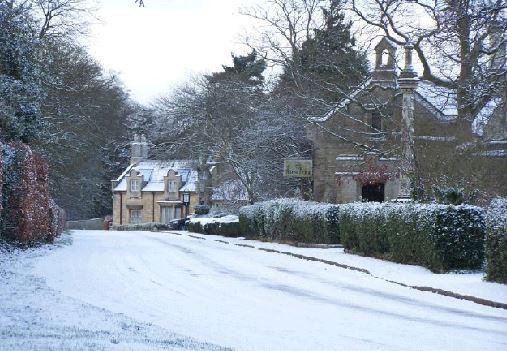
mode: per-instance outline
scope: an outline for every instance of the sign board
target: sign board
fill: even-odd
[[[307,178],[311,178],[313,174],[312,171],[312,160],[292,159],[285,159],[284,162],[284,176],[289,177]]]

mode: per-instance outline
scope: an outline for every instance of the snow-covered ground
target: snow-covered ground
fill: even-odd
[[[284,244],[262,242],[254,240],[245,240],[242,238],[225,238],[218,236],[209,236],[199,235],[210,240],[218,240],[222,239],[234,244],[245,244],[260,248],[272,249],[284,252],[290,252],[307,256],[333,261],[342,264],[368,270],[374,276],[379,278],[403,283],[410,286],[429,287],[450,291],[463,295],[467,295],[503,303],[507,303],[507,286],[503,284],[489,282],[485,281],[483,272],[476,272],[436,274],[425,268],[420,266],[400,264],[369,257],[364,257],[352,254],[345,253],[343,248],[306,248],[296,247]],[[185,234],[185,232],[177,232],[181,234]]]
[[[278,254],[235,245],[235,241],[255,246],[276,247],[280,245],[209,236],[204,240],[186,235],[145,232],[127,232],[75,231],[73,235],[73,244],[56,249],[49,254],[34,258],[33,274],[67,299],[99,313],[152,324],[151,328],[159,328],[214,344],[241,350],[500,350],[507,349],[507,311],[404,287],[358,272]],[[387,267],[394,264],[353,256],[375,272],[376,261],[387,266],[377,271],[405,277],[403,266]],[[314,249],[290,248],[309,256],[330,255],[337,261],[347,257],[335,249]],[[506,287],[496,284],[486,295],[496,300],[504,299]],[[93,327],[96,317],[87,318],[83,312],[77,320]],[[474,279],[470,286],[484,287]],[[408,271],[417,272],[420,268],[408,266]]]
[[[26,251],[21,250],[7,251],[0,241],[0,351],[64,351],[131,350],[135,351],[164,350],[183,350],[220,351],[228,349],[201,342],[174,333],[151,323],[133,319],[122,313],[114,313],[97,305],[92,305],[62,294],[47,286],[45,278],[34,273],[33,266],[36,261],[43,260],[50,254],[62,248],[57,246],[46,246]],[[58,239],[60,245],[69,238]],[[64,269],[68,262],[60,262]]]

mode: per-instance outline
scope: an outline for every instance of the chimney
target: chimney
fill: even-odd
[[[141,135],[135,134],[134,139],[131,143],[131,164],[136,164],[148,158],[149,146],[145,136]]]

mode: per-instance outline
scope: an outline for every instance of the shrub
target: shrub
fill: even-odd
[[[507,198],[499,198],[492,201],[488,209],[486,219],[487,226],[486,247],[487,271],[487,280],[503,283],[507,283]]]
[[[339,243],[340,239],[339,222],[339,208],[337,205],[325,204],[314,202],[302,201],[295,199],[279,199],[269,201],[261,202],[241,208],[239,218],[241,234],[246,237],[271,240],[304,242],[307,243]]]
[[[114,225],[111,230],[124,231],[153,231],[174,230],[173,225],[156,222],[150,222],[146,223],[134,224],[118,225]]]
[[[0,147],[2,155],[2,169],[0,183],[2,183],[2,203],[0,221],[1,234],[11,239],[26,242],[43,240],[50,241],[63,231],[63,225],[65,218],[63,211],[54,203],[49,194],[49,172],[47,163],[33,152],[29,146],[21,143],[9,144],[10,145],[0,143]]]
[[[188,224],[188,230],[192,232],[210,235],[217,235],[229,237],[236,237],[240,236],[240,228],[239,223],[236,216],[231,215],[226,217],[218,218],[193,218]]]
[[[419,264],[427,267],[433,271],[439,272],[457,269],[477,269],[482,267],[484,256],[484,238],[485,234],[484,211],[477,207],[461,205],[409,204],[383,203],[368,203],[364,204],[351,204],[340,206],[340,232],[344,247],[355,252],[389,259],[400,263]]]
[[[198,215],[207,215],[210,211],[210,207],[206,205],[196,205],[194,209],[195,214]]]

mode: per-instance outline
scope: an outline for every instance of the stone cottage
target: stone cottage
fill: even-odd
[[[187,160],[171,160],[165,161],[148,159],[149,145],[144,136],[136,136],[131,145],[131,163],[117,179],[112,181],[113,203],[113,225],[120,225],[153,222],[167,223],[172,220],[181,218],[194,213],[195,205],[209,203],[206,184],[208,180],[207,170],[200,167],[197,161]]]
[[[313,144],[313,194],[317,201],[340,203],[359,201],[384,201],[397,198],[400,192],[400,171],[402,148],[401,140],[403,99],[396,62],[396,45],[384,37],[375,48],[375,67],[371,78],[327,114],[319,118],[313,118],[312,126],[308,130],[308,135]],[[417,171],[423,187],[429,188],[441,179],[446,178],[457,182],[464,179],[487,196],[506,195],[507,169],[506,96],[498,96],[478,112],[473,124],[457,119],[456,95],[454,91],[439,87],[428,81],[418,79],[414,73],[412,94],[414,125],[414,149]],[[505,66],[505,58],[500,63]]]

